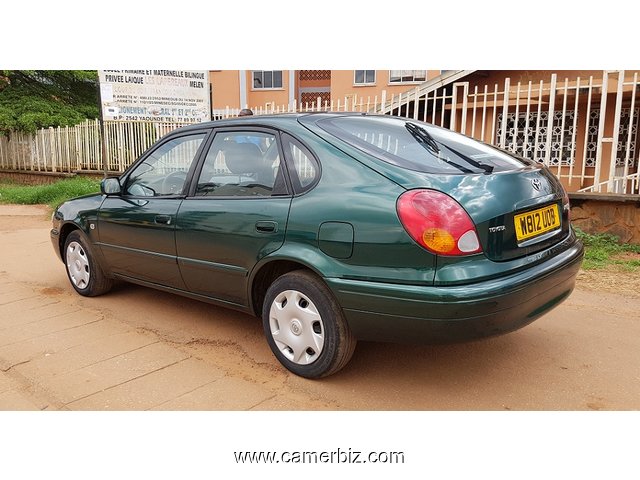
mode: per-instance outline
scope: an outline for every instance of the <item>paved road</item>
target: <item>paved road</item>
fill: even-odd
[[[89,299],[78,296],[69,285],[62,265],[55,257],[49,241],[49,216],[44,207],[0,206],[0,410],[591,410],[640,410],[640,297],[621,294],[598,294],[578,288],[562,306],[530,326],[506,336],[463,345],[428,347],[361,343],[346,370],[323,381],[303,380],[283,370],[272,356],[262,334],[260,321],[250,316],[124,283],[104,297]]]

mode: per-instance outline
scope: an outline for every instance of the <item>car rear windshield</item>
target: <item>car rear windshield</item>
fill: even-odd
[[[404,168],[427,173],[462,174],[485,174],[522,169],[531,163],[526,160],[516,157],[508,153],[449,130],[417,121],[387,116],[342,116],[319,120],[318,125],[329,133],[359,149],[384,161]]]

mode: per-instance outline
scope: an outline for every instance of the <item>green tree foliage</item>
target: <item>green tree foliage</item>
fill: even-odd
[[[38,129],[53,126],[75,125],[89,118],[97,118],[99,114],[97,94],[97,72],[77,70],[0,70],[0,133],[7,134],[12,131],[34,132]]]

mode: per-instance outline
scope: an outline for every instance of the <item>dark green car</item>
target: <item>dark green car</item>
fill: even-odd
[[[248,117],[193,125],[174,131],[159,141],[121,176],[102,181],[102,193],[68,201],[55,212],[51,236],[55,251],[65,264],[71,284],[80,295],[93,296],[107,292],[116,278],[262,316],[265,335],[277,359],[290,371],[311,379],[336,373],[351,359],[357,340],[400,342],[455,342],[509,332],[524,326],[556,306],[572,292],[584,250],[570,226],[568,195],[547,168],[442,128],[412,120],[386,116],[323,113]]]

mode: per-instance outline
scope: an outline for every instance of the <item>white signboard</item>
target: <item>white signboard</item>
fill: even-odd
[[[210,120],[210,101],[209,80],[208,71],[162,70],[98,70],[103,116],[103,120],[130,120],[185,123],[195,123]]]

